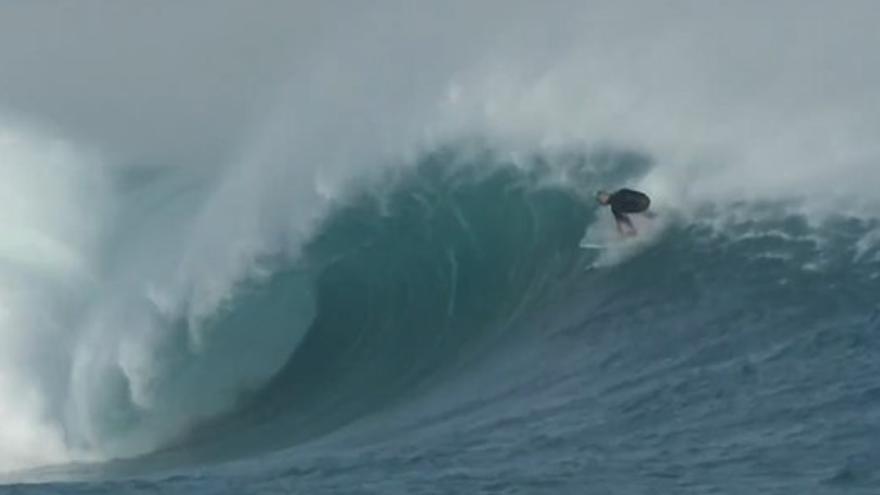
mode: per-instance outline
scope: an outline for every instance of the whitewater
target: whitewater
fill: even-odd
[[[880,14],[872,2],[494,2],[183,2],[112,2],[87,0],[75,3],[11,2],[0,6],[0,387],[0,493],[382,493],[817,493],[876,493],[880,488],[880,62]],[[611,214],[594,201],[595,191],[622,187],[647,191],[656,214],[634,242],[618,243]],[[609,247],[581,249],[583,239]]]

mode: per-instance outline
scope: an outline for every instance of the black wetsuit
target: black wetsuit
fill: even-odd
[[[621,189],[611,195],[609,199],[609,203],[615,216],[618,216],[629,213],[640,213],[646,211],[650,205],[650,199],[646,194],[636,191],[628,189]]]
[[[624,188],[619,190],[611,195],[608,202],[616,219],[631,225],[627,213],[640,213],[646,211],[650,205],[650,199],[646,194],[636,191]]]

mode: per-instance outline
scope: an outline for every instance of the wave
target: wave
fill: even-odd
[[[880,272],[879,220],[841,215],[810,218],[796,202],[747,202],[680,206],[661,198],[658,226],[635,249],[611,246],[603,254],[578,248],[583,233],[613,231],[610,215],[596,207],[591,195],[596,189],[642,182],[656,167],[650,155],[612,150],[509,155],[483,146],[452,145],[424,155],[411,166],[391,167],[355,183],[333,204],[295,255],[265,256],[208,317],[192,319],[187,308],[169,308],[158,294],[125,305],[126,277],[117,277],[118,295],[92,312],[73,357],[71,387],[76,414],[66,417],[67,448],[113,458],[149,455],[102,468],[119,473],[245,458],[323,438],[384,411],[393,410],[431,395],[444,384],[461,382],[484,362],[502,359],[516,341],[563,338],[572,332],[590,331],[595,339],[617,330],[619,342],[638,346],[629,327],[677,332],[664,346],[687,339],[712,343],[689,359],[708,359],[739,341],[781,346],[786,335],[834,325],[876,325],[880,307],[875,298]],[[134,191],[144,192],[131,211],[152,213],[142,221],[164,229],[201,194],[174,177],[159,172],[155,177],[133,179]],[[157,245],[127,234],[125,263],[132,259],[132,245],[152,253]],[[450,396],[429,417],[454,409],[464,398]],[[489,396],[509,385],[500,380],[480,392]],[[612,355],[595,357],[605,364],[628,352],[619,347]],[[647,368],[660,365],[647,353]]]
[[[880,253],[876,241],[877,221],[842,217],[815,222],[787,203],[728,205],[685,214],[667,210],[661,227],[635,250],[610,246],[609,251],[628,249],[610,263],[596,264],[606,253],[581,250],[577,243],[586,230],[612,230],[609,216],[593,204],[593,189],[637,180],[653,167],[649,156],[626,152],[575,153],[512,159],[491,150],[451,147],[426,155],[412,167],[394,168],[363,183],[330,210],[296,259],[248,291],[213,324],[253,338],[267,327],[290,327],[289,358],[269,382],[241,396],[231,411],[195,426],[153,457],[153,463],[207,462],[246,457],[324,437],[362,419],[432,394],[438,384],[458,381],[482,361],[507,352],[508,342],[534,337],[555,338],[573,331],[567,319],[580,314],[595,335],[630,326],[680,333],[668,342],[714,342],[694,359],[711,359],[719,341],[782,342],[789,334],[847,321],[857,325],[875,320],[880,309],[874,297],[880,275]],[[305,275],[314,299],[314,316],[303,338],[289,319]],[[209,350],[223,355],[201,373],[220,371],[236,362],[248,342],[244,338],[233,345]],[[441,410],[459,401],[451,396]],[[613,356],[597,356],[603,363]],[[491,387],[505,387],[504,379]]]
[[[594,212],[580,192],[567,184],[570,174],[595,175],[602,168],[624,173],[646,168],[649,159],[634,153],[602,153],[588,158],[577,154],[551,161],[536,156],[521,164],[506,160],[493,151],[465,146],[444,149],[428,154],[411,167],[393,167],[355,187],[330,210],[296,259],[253,288],[254,297],[237,303],[217,322],[231,328],[259,328],[253,315],[264,315],[272,309],[260,299],[269,298],[283,308],[286,291],[297,283],[290,273],[308,273],[315,302],[315,315],[304,338],[292,337],[288,348],[295,349],[283,367],[266,386],[241,398],[235,412],[201,425],[177,441],[175,450],[198,451],[209,457],[242,455],[243,451],[271,450],[286,447],[327,433],[372,412],[389,407],[485,353],[507,328],[575,271],[581,255],[576,243]]]

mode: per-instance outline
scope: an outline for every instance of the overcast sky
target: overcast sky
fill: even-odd
[[[521,120],[538,120],[543,127],[578,127],[578,132],[603,132],[614,126],[641,133],[629,114],[657,129],[659,119],[689,121],[688,126],[665,125],[687,134],[711,121],[730,126],[743,135],[755,121],[840,119],[840,126],[872,128],[878,118],[866,114],[878,110],[880,19],[875,1],[631,2],[583,1],[361,2],[186,0],[182,1],[8,0],[0,3],[0,119],[7,121],[23,118],[56,128],[61,135],[121,156],[120,161],[181,164],[223,162],[263,131],[267,121],[285,119],[302,126],[317,120],[313,133],[361,134],[381,127],[393,133],[426,124],[453,82],[482,80],[501,83],[464,96],[464,103],[485,113],[488,99],[497,97],[515,74],[506,106],[544,106]],[[543,82],[553,94],[535,103],[535,88]],[[589,126],[577,120],[587,113],[593,119]]]
[[[134,158],[159,161],[194,156],[218,157],[204,149],[223,147],[243,126],[286,72],[294,50],[304,43],[297,38],[309,24],[298,21],[291,9],[265,8],[270,2],[126,2],[88,1],[5,1],[0,8],[0,106],[61,127],[63,131]],[[255,10],[254,3],[265,7]]]
[[[440,63],[448,78],[457,58],[469,58],[468,45],[479,51],[492,42],[498,25],[535,20],[512,7],[497,13],[490,2],[479,7],[452,6],[443,1],[416,7],[413,2],[346,2],[232,1],[226,0],[157,2],[81,0],[73,1],[5,1],[0,6],[0,106],[9,114],[60,127],[64,133],[124,154],[130,159],[156,161],[216,158],[222,156],[247,127],[256,124],[277,101],[284,84],[299,84],[311,91],[321,91],[314,82],[315,73],[338,74],[339,81],[319,80],[335,98],[346,98],[345,78],[356,78],[351,91],[362,92],[364,83],[415,87]],[[428,86],[445,84],[438,79]]]

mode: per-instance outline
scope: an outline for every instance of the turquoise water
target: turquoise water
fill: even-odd
[[[880,249],[869,241],[878,222],[842,216],[814,220],[785,204],[738,204],[724,211],[708,208],[685,215],[659,211],[664,223],[645,244],[610,263],[595,264],[602,252],[577,247],[585,230],[608,224],[610,213],[597,208],[590,197],[594,189],[635,179],[653,166],[650,156],[618,152],[534,156],[514,162],[490,151],[448,148],[424,155],[409,167],[394,167],[367,177],[333,205],[297,256],[265,259],[266,276],[249,282],[209,323],[232,343],[204,348],[216,355],[206,364],[179,365],[187,359],[187,322],[178,321],[169,337],[169,366],[202,368],[194,376],[225,372],[208,366],[235,367],[247,344],[267,328],[276,333],[291,321],[288,357],[269,381],[244,393],[225,412],[198,421],[152,453],[127,460],[51,467],[9,476],[3,493],[744,493],[875,493],[880,485],[880,453],[875,440],[880,424],[880,305]],[[314,314],[303,337],[298,329],[304,310]]]

